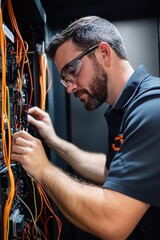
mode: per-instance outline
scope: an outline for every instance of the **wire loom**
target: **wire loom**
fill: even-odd
[[[61,222],[54,212],[47,196],[40,184],[35,181],[24,173],[23,169],[20,170],[21,174],[15,179],[10,159],[11,149],[11,140],[12,130],[10,124],[11,120],[10,111],[10,93],[6,81],[6,67],[7,47],[6,38],[2,27],[3,17],[2,9],[0,9],[0,46],[2,69],[1,94],[2,103],[1,108],[1,123],[2,145],[2,150],[5,166],[3,170],[8,172],[9,184],[9,190],[3,213],[3,240],[14,239],[29,239],[27,240],[36,239],[40,239],[49,240],[48,224],[52,219],[56,220],[58,229],[57,232],[57,240],[59,240],[61,232],[62,226]],[[13,31],[15,33],[16,51],[11,50],[11,54],[15,56],[16,61],[17,73],[16,85],[14,89],[16,98],[16,103],[14,106],[14,115],[18,111],[18,119],[14,119],[14,129],[19,130],[28,130],[26,122],[22,121],[24,118],[24,113],[27,117],[27,111],[30,107],[32,102],[33,88],[32,75],[27,54],[28,50],[28,44],[23,39],[19,30],[12,6],[11,0],[7,0],[8,11]],[[49,70],[46,57],[43,52],[39,56],[40,76],[39,74],[40,96],[40,108],[45,110],[46,96],[52,84],[52,79]],[[25,219],[23,226],[23,231],[22,236],[11,236],[10,227],[11,220],[10,215],[16,197],[19,202],[24,208],[27,213],[28,219]],[[23,99],[23,88],[24,66],[27,65],[29,74],[30,86],[30,95],[28,104],[24,112]],[[25,178],[26,187],[32,191],[26,191],[25,197],[19,190],[22,183]],[[27,201],[30,192],[32,196],[33,200],[32,206],[30,206],[30,201]],[[47,90],[47,74],[49,74],[50,82]],[[21,168],[19,165],[17,168]]]

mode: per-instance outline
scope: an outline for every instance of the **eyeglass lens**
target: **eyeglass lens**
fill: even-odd
[[[71,82],[75,81],[75,78],[79,73],[81,69],[82,65],[82,61],[79,59],[77,60],[71,64],[70,64],[64,68],[63,73],[62,71],[62,76],[61,83],[63,80],[63,85],[67,86],[65,85],[67,85],[67,81],[73,81]]]

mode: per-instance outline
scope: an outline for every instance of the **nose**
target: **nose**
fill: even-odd
[[[76,90],[77,86],[76,81],[72,81],[71,83],[71,81],[67,81],[67,88],[66,89],[68,94],[71,94],[72,93]]]

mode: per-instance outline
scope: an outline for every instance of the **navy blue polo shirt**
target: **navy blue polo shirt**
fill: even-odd
[[[117,191],[136,199],[151,204],[151,206],[138,225],[135,230],[128,239],[132,239],[136,240],[141,239],[160,239],[160,168],[160,79],[149,74],[147,70],[144,66],[139,66],[134,72],[126,84],[121,94],[114,105],[108,109],[105,115],[108,124],[109,134],[109,145],[107,159],[107,168],[109,169],[109,173],[103,187]]]

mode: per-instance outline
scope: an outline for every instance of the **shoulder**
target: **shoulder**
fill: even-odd
[[[135,122],[137,123],[140,122],[144,124],[148,122],[155,124],[157,123],[159,126],[160,122],[160,79],[158,78],[154,78],[154,82],[150,83],[150,80],[148,84],[148,81],[144,82],[137,93],[127,107],[126,106],[124,117],[124,122],[126,122],[126,124]],[[157,83],[158,81],[158,85],[157,87]]]

